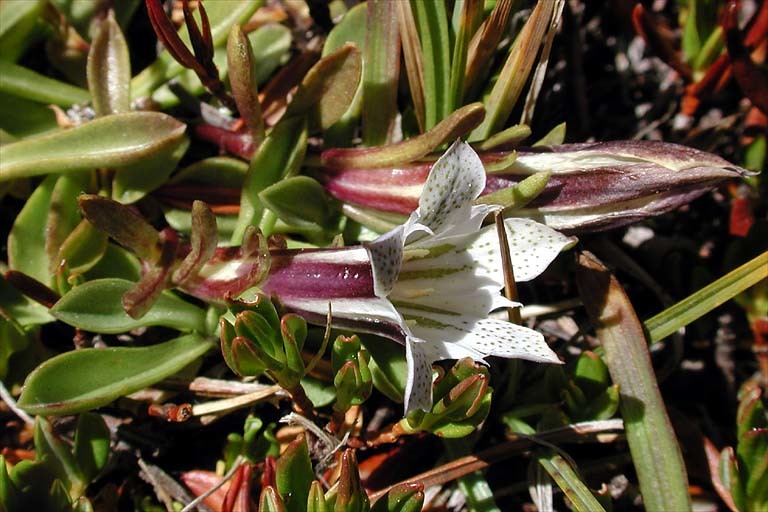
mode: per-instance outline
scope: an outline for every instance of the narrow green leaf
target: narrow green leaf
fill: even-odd
[[[258,196],[261,191],[285,177],[293,175],[297,172],[306,151],[307,135],[306,121],[302,116],[281,120],[267,136],[253,157],[243,184],[239,216],[236,227],[231,240],[234,245],[242,242],[243,234],[248,226],[260,224],[265,210]]]
[[[55,274],[61,263],[59,256],[63,244],[80,222],[81,217],[77,201],[77,196],[88,189],[91,181],[91,173],[85,172],[79,172],[59,176],[51,195],[50,203],[48,207],[48,217],[46,223],[45,254],[48,260],[48,270],[50,274]]]
[[[451,112],[463,104],[464,92],[464,83],[468,48],[471,40],[480,22],[484,3],[480,0],[463,0],[456,3],[454,8],[458,13],[458,28],[453,49],[452,62],[450,70],[450,89],[448,99],[448,108]]]
[[[460,490],[467,500],[467,506],[474,512],[501,512],[493,497],[493,491],[482,472],[477,471],[458,478],[457,482]],[[453,460],[470,455],[474,444],[468,438],[459,438],[457,439],[444,439],[443,444],[446,450],[446,454]]]
[[[67,352],[48,360],[35,369],[28,377],[18,403],[23,409],[32,414],[61,415],[73,414],[103,406],[122,396],[132,393],[172,375],[200,357],[212,347],[211,342],[196,334],[190,334],[157,345],[142,347],[120,347],[101,349],[85,349]]]
[[[86,90],[51,78],[10,62],[0,59],[0,75],[2,79],[0,83],[0,91],[15,96],[46,104],[53,104],[65,107],[75,104],[85,103],[90,100],[90,93]]]
[[[764,279],[768,278],[768,252],[764,252],[758,256],[658,314],[643,322],[650,343],[658,342],[699,318],[713,309]]]
[[[22,272],[47,285],[51,284],[52,280],[46,251],[47,225],[53,191],[59,176],[49,176],[38,186],[26,202],[17,216],[8,238],[8,261],[10,269]]]
[[[4,304],[0,299],[0,337],[3,341],[0,345],[0,381],[7,378],[9,367],[9,360],[14,353],[24,350],[29,346],[30,340],[20,324],[4,310]]]
[[[411,97],[416,118],[421,132],[425,132],[424,66],[421,45],[413,11],[409,1],[394,2],[396,10],[403,53],[403,60],[405,65]]]
[[[136,112],[106,116],[67,130],[60,130],[53,133],[0,146],[0,181],[51,173],[70,172],[105,167],[123,167],[154,155],[168,146],[176,144],[183,135],[186,126],[170,116],[156,112]]]
[[[130,87],[131,71],[128,47],[122,32],[114,17],[114,12],[110,10],[108,16],[102,21],[97,33],[91,44],[87,60],[87,79],[94,110],[97,116],[103,116],[130,111]]]
[[[106,464],[110,453],[110,432],[105,422],[99,414],[84,412],[79,415],[75,434],[74,447],[74,456],[86,482],[92,481]]]
[[[478,103],[472,103],[453,112],[430,130],[420,135],[395,144],[362,149],[346,148],[333,149],[324,151],[322,155],[323,166],[339,168],[349,167],[360,168],[371,168],[384,167],[417,160],[443,144],[462,136],[481,122],[485,114],[482,104]]]
[[[500,131],[503,127],[516,104],[536,60],[542,40],[550,23],[556,1],[539,1],[535,6],[525,25],[515,40],[499,77],[492,89],[489,98],[484,102],[488,113],[482,124],[471,133],[470,140],[481,140],[487,138],[490,134]]]
[[[579,255],[576,273],[576,282],[585,306],[605,352],[605,360],[614,383],[619,385],[621,393],[620,409],[624,422],[631,454],[637,474],[646,510],[689,510],[691,506],[688,492],[686,471],[682,456],[669,420],[655,377],[642,327],[627,296],[614,276],[591,254],[583,253]]]
[[[35,136],[59,129],[54,111],[45,105],[0,91],[0,111],[4,113],[0,118],[0,129],[12,137],[11,139],[4,140],[2,146],[9,145],[14,142],[13,138],[19,139]]]
[[[36,461],[42,461],[45,466],[54,473],[55,477],[59,479],[65,488],[65,497],[68,493],[73,498],[82,495],[87,483],[69,448],[53,431],[52,425],[43,416],[38,416],[35,420],[35,428],[34,437],[36,453]]]
[[[70,325],[93,332],[115,334],[124,332],[141,327],[160,325],[181,330],[196,330],[201,332],[205,331],[205,311],[187,302],[168,292],[163,292],[147,313],[141,319],[133,319],[124,311],[121,299],[123,295],[134,287],[135,283],[121,279],[99,279],[82,284],[74,288],[60,299],[50,311],[58,319]]]
[[[236,0],[217,0],[213,2],[206,2],[206,11],[211,27],[212,38],[214,47],[219,47],[224,44],[232,26],[244,24],[253,13],[263,5],[263,0],[244,1]],[[157,60],[131,80],[131,94],[133,99],[150,96],[157,87],[183,72],[185,68],[173,59],[174,58],[166,51],[159,56]],[[189,45],[189,37],[185,24],[180,30],[182,40]]]
[[[368,0],[367,5],[367,35],[365,49],[365,60],[363,84],[363,119],[362,130],[363,144],[367,146],[376,146],[391,142],[395,119],[398,113],[397,98],[400,61],[400,37],[396,14],[397,4],[388,0]]]
[[[16,61],[28,46],[34,42],[36,38],[31,37],[37,28],[37,21],[46,3],[46,0],[29,0],[24,2],[8,1],[0,2],[0,60]]]
[[[451,61],[450,52],[450,38],[448,30],[448,17],[445,3],[441,0],[416,0],[411,2],[414,12],[421,43],[424,68],[425,130],[429,130],[451,113],[448,99],[450,84]]]
[[[605,510],[576,472],[566,460],[560,455],[552,454],[537,457],[539,464],[546,470],[549,475],[563,492],[574,510],[578,512],[600,512]]]
[[[256,75],[255,58],[249,40],[238,25],[233,25],[227,41],[227,52],[228,76],[233,96],[237,105],[240,116],[250,130],[254,142],[257,146],[264,137],[264,123],[258,97],[258,84]]]

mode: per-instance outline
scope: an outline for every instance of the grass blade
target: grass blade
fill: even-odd
[[[364,145],[375,146],[391,142],[397,110],[397,96],[400,62],[400,41],[396,2],[385,0],[368,0],[367,5],[368,12],[367,23],[368,31],[366,40],[365,61],[363,72],[363,119],[362,132]]]
[[[684,299],[644,322],[644,326],[650,343],[655,343],[670,335],[762,280],[768,278],[768,251],[767,251]]]
[[[605,351],[605,360],[614,383],[620,385],[621,395],[620,408],[624,423],[628,441],[646,509],[650,511],[661,510],[690,510],[691,506],[687,488],[687,475],[683,459],[663,402],[655,377],[642,327],[626,294],[614,276],[592,255],[586,252],[579,255],[576,273],[576,282],[588,313]]]

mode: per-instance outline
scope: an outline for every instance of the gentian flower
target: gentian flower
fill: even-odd
[[[432,362],[468,357],[484,363],[487,356],[513,357],[539,362],[560,363],[539,332],[513,323],[487,318],[491,310],[520,305],[502,296],[503,274],[498,238],[492,226],[480,228],[484,218],[493,210],[493,206],[472,204],[485,187],[485,171],[479,158],[469,145],[457,141],[432,167],[416,209],[404,224],[362,246],[335,249],[279,250],[270,252],[271,268],[266,281],[260,285],[262,291],[273,294],[289,309],[319,323],[324,322],[330,301],[334,326],[361,332],[371,332],[405,344],[408,376],[405,393],[405,413],[416,409],[429,410],[432,402]],[[527,281],[542,273],[560,251],[572,244],[573,240],[539,223],[525,219],[506,219],[506,225],[516,281]]]
[[[208,302],[223,302],[256,288],[278,299],[286,309],[304,316],[308,321],[324,324],[330,302],[334,327],[377,334],[405,345],[408,375],[405,393],[405,413],[418,409],[429,410],[432,403],[432,363],[439,360],[469,358],[483,363],[488,355],[543,362],[560,363],[540,333],[526,327],[487,317],[495,309],[520,305],[501,296],[504,280],[498,236],[493,226],[481,227],[486,216],[497,207],[473,204],[486,186],[486,173],[480,158],[468,144],[456,142],[431,168],[416,209],[405,223],[367,244],[340,248],[300,249],[269,248],[261,235],[250,229],[242,247],[216,247],[215,219],[203,203],[197,201],[193,209],[192,236],[190,242],[181,242],[173,233],[157,232],[129,208],[99,196],[80,196],[80,207],[88,219],[143,259],[145,273],[141,281],[122,298],[125,309],[137,317],[147,311],[162,289],[175,287]],[[504,220],[516,281],[523,282],[538,276],[573,239],[530,219],[512,218]]]

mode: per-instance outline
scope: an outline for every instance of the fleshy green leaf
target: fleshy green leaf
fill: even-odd
[[[105,167],[123,167],[155,155],[163,149],[176,144],[184,134],[185,126],[174,118],[158,112],[134,112],[107,116],[67,130],[60,130],[50,134],[0,146],[0,181],[43,174],[84,170]]]
[[[18,402],[20,407],[32,414],[63,415],[78,413],[106,405],[119,397],[132,393],[172,375],[200,357],[212,347],[211,342],[196,334],[190,334],[157,345],[142,347],[117,347],[102,349],[85,349],[67,352],[48,360],[35,369],[27,378],[23,392]]]
[[[0,3],[0,60],[15,61],[24,51],[29,44],[33,43],[35,38],[30,37],[37,28],[37,19],[46,4],[46,0],[31,0],[22,2],[5,1]]]
[[[258,145],[264,137],[264,123],[258,97],[257,81],[254,55],[249,41],[239,26],[233,25],[227,43],[228,73],[231,89],[241,118],[250,129],[254,143]]]
[[[87,71],[88,83],[94,110],[98,116],[103,116],[130,111],[130,87],[131,69],[127,44],[121,30],[114,17],[114,13],[110,11],[108,15],[102,22],[91,44],[87,62]]]
[[[205,331],[205,311],[187,302],[168,292],[163,292],[147,313],[141,319],[132,319],[124,310],[120,297],[133,288],[135,283],[121,279],[99,279],[82,284],[74,288],[60,299],[50,311],[58,319],[70,325],[89,331],[103,333],[121,333],[140,327],[158,325],[184,330],[196,330],[201,332]]]
[[[296,176],[281,181],[263,190],[259,196],[265,206],[271,210],[281,219],[289,224],[302,225],[306,224],[324,226],[332,213],[324,188],[314,179],[304,176]]]
[[[91,99],[87,90],[53,79],[16,64],[0,59],[0,76],[4,77],[0,83],[0,91],[11,95],[45,104],[53,104],[68,108],[72,104],[86,103]]]
[[[306,509],[311,483],[314,479],[314,475],[305,438],[301,436],[289,444],[286,450],[277,461],[275,470],[277,488],[288,512],[301,512]]]

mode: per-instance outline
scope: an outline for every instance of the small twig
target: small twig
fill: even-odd
[[[193,406],[192,411],[193,416],[201,416],[210,414],[227,412],[252,405],[272,396],[279,392],[282,388],[278,385],[273,385],[261,390],[247,394],[225,399],[198,404]]]
[[[290,413],[281,418],[278,422],[290,425],[299,425],[319,439],[327,448],[330,454],[335,453],[342,446],[346,443],[346,437],[340,440],[319,427],[311,420],[297,413]]]
[[[240,466],[245,460],[242,455],[238,455],[229,471],[221,478],[222,479],[206,491],[187,504],[180,512],[190,512],[204,501],[208,497],[214,493],[235,475]]]
[[[403,483],[421,484],[425,487],[440,485],[464,476],[475,471],[484,469],[495,463],[511,457],[524,450],[528,449],[535,444],[530,438],[515,434],[510,440],[472,455],[466,456],[407,479],[375,492],[368,497],[373,502],[382,497],[394,487]],[[623,429],[623,422],[619,419],[596,421],[579,423],[538,433],[535,441],[561,442],[570,438],[591,434],[595,434],[606,431]],[[597,441],[602,442],[598,437]]]
[[[305,367],[305,374],[309,374],[322,358],[327,348],[331,333],[332,315],[332,310],[331,303],[329,300],[328,305],[328,310],[324,335],[321,345],[317,352]]]
[[[1,379],[0,381],[0,399],[5,402],[9,409],[13,412],[28,425],[33,426],[35,421],[32,417],[20,408],[18,406],[11,394],[5,386]]]
[[[508,299],[513,301],[518,302],[518,295],[506,231],[504,222],[503,211],[500,209],[494,213],[494,219],[497,231],[497,235],[499,240],[500,250],[504,275],[505,295]],[[509,321],[518,325],[522,323],[521,313],[519,307],[510,307],[508,310]]]

